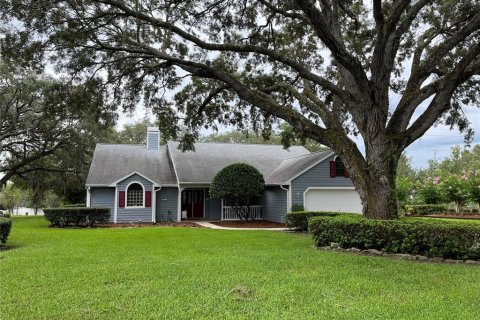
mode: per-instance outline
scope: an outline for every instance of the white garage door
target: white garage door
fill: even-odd
[[[308,189],[305,194],[305,210],[316,211],[346,212],[362,213],[362,207],[360,198],[355,189]]]

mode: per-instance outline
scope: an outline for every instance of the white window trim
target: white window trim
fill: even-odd
[[[126,186],[125,191],[125,209],[136,209],[145,208],[145,187],[141,182],[137,181],[132,181]],[[143,189],[142,206],[128,206],[128,187],[129,189],[130,185],[135,184],[135,183],[140,185],[142,188]]]
[[[108,185],[86,185],[89,186],[107,186],[114,187],[121,182],[132,176],[136,174],[148,181],[152,182],[153,185],[157,187],[162,186],[155,181],[149,178],[141,173],[137,171],[132,171],[132,172],[121,178],[115,181]]]

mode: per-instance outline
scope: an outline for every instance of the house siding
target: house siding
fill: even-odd
[[[123,208],[117,207],[117,223],[136,222],[152,222],[152,207],[146,208]],[[153,185],[151,182],[137,174],[135,174],[127,178],[117,184],[118,192],[125,191],[128,184],[132,182],[140,182],[143,186],[146,191],[153,191]]]
[[[329,165],[330,161],[334,160],[334,154],[332,156],[313,167],[309,170],[291,181],[292,205],[298,204],[304,206],[304,192],[310,187],[352,187],[354,186],[350,178],[339,176],[332,178],[330,176],[330,169]]]
[[[91,187],[90,192],[91,193],[90,198],[90,207],[95,207],[110,208],[110,217],[109,221],[112,222],[114,221],[114,217],[115,195],[115,188],[111,187]]]
[[[262,208],[262,218],[265,220],[280,222],[282,223],[285,222],[285,215],[287,212],[287,191],[282,189],[279,187],[266,187],[263,192],[261,200]]]
[[[156,193],[156,222],[173,221],[178,221],[178,188],[174,187],[162,187],[162,189]]]

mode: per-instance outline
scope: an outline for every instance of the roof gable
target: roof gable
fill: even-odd
[[[282,161],[272,172],[266,179],[266,184],[286,184],[297,177],[309,170],[313,167],[332,156],[334,152],[330,150],[325,151],[313,153],[296,157],[289,158]]]
[[[195,143],[195,151],[187,151],[183,152],[178,149],[179,142],[168,142],[168,149],[180,183],[210,183],[218,171],[231,164],[236,163],[245,163],[255,166],[266,178],[285,159],[302,155],[311,154],[308,150],[300,146],[295,146],[285,149],[279,145],[242,144],[214,143]]]
[[[159,186],[159,183],[149,178],[141,173],[137,171],[132,171],[132,172],[121,178],[111,183],[110,186],[114,187],[115,186],[119,183],[120,183],[133,176],[137,175],[150,182],[155,186]]]
[[[135,172],[139,173],[146,178],[161,185],[176,185],[177,181],[172,163],[168,156],[166,146],[161,146],[159,150],[147,150],[146,146],[140,145],[114,144],[97,144],[92,161],[86,183],[87,186],[109,186],[130,175]]]

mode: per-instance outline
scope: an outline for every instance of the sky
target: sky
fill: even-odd
[[[425,135],[406,149],[406,154],[411,159],[411,163],[414,168],[423,168],[427,166],[429,160],[433,159],[435,154],[436,160],[440,161],[450,155],[451,148],[456,145],[464,146],[464,139],[462,134],[456,129],[450,130],[449,126],[439,125],[429,129]],[[117,124],[117,128],[121,128],[126,124],[134,123],[144,118],[146,113],[152,119],[154,118],[151,112],[147,111],[140,105],[133,114],[129,114],[121,113]],[[464,110],[476,133],[472,145],[476,144],[480,144],[480,108],[476,107],[469,107]],[[361,141],[358,141],[360,150],[364,150]]]

